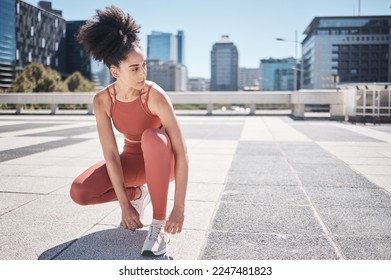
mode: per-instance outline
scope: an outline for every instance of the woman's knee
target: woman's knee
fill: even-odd
[[[150,146],[155,147],[158,145],[162,145],[167,146],[168,140],[168,136],[164,133],[163,133],[161,129],[155,128],[151,128],[144,131],[141,138],[142,145],[143,147]]]
[[[72,200],[76,203],[80,205],[88,205],[89,203],[89,201],[88,196],[86,191],[86,187],[79,183],[75,182],[73,182],[71,186],[70,192],[70,196]]]

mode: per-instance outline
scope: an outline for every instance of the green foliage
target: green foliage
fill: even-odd
[[[10,88],[9,87],[8,92],[85,92],[90,92],[95,90],[95,85],[88,80],[84,78],[80,72],[75,72],[68,77],[65,81],[62,81],[61,75],[56,71],[50,68],[46,68],[41,64],[32,63],[25,67],[22,72],[18,73]],[[86,108],[86,104],[59,104],[59,107],[66,109],[73,109]],[[25,104],[24,107],[28,109],[50,109],[50,105],[36,104]],[[1,110],[6,108],[0,108]]]
[[[25,67],[22,72],[18,73],[9,90],[9,92],[64,92],[68,91],[67,85],[63,82],[59,73],[54,70],[50,68],[45,68],[42,64],[38,64],[32,63]]]
[[[72,74],[66,78],[65,83],[70,91],[73,92],[90,92],[95,90],[95,85],[88,80],[83,77],[81,73],[77,71]]]

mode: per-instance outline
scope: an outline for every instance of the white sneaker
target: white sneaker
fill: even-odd
[[[141,253],[144,256],[151,256],[153,257],[162,255],[166,253],[166,247],[170,240],[168,234],[164,232],[165,221],[163,219],[162,221],[153,219],[152,223],[150,226],[146,239],[145,239]]]
[[[132,206],[134,207],[139,214],[139,217],[140,221],[142,220],[144,215],[144,211],[149,202],[151,201],[149,193],[147,188],[144,184],[143,186],[140,186],[139,188],[141,192],[141,196],[137,200],[131,201]]]
[[[142,220],[144,215],[144,211],[149,202],[151,201],[149,193],[147,188],[144,184],[143,186],[137,187],[139,188],[141,192],[141,196],[137,200],[131,201],[132,206],[134,207],[139,214],[140,223]],[[119,227],[122,227],[123,226],[122,221],[121,221],[119,225]]]

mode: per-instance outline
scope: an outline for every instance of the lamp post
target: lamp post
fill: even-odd
[[[295,30],[295,40],[288,40],[281,38],[276,38],[277,41],[291,42],[295,43],[295,55],[294,59],[295,63],[294,70],[294,90],[296,93],[297,89],[297,57],[298,43],[297,34],[297,30]]]

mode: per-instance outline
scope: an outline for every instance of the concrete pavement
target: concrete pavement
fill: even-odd
[[[190,172],[184,230],[180,235],[172,236],[167,254],[159,259],[391,259],[391,125],[362,125],[325,121],[295,121],[285,116],[178,116],[189,148]],[[70,184],[74,178],[92,164],[103,159],[93,116],[57,115],[0,115],[0,237],[0,259],[144,259],[139,253],[148,228],[133,233],[117,227],[120,220],[120,210],[116,202],[92,206],[80,206],[73,203],[68,194]],[[170,187],[168,215],[173,202],[174,184]],[[150,205],[145,215],[144,225],[150,223],[151,209]],[[123,137],[117,133],[118,146],[122,149]]]

